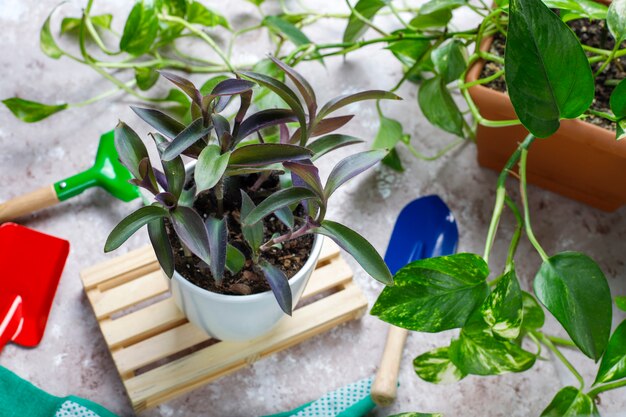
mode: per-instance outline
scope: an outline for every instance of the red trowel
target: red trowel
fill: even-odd
[[[0,351],[6,343],[11,342],[27,347],[33,347],[39,344],[43,336],[49,312],[69,251],[69,242],[13,223],[0,224],[0,263],[3,272],[0,278]]]

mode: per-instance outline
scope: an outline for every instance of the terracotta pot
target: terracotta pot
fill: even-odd
[[[626,140],[619,142],[615,140],[615,132],[607,130],[580,120],[564,120],[556,133],[548,138],[535,140],[529,153],[528,162],[528,181],[541,187],[606,211],[612,211],[626,204]],[[521,126],[494,128],[479,125],[477,133],[478,161],[481,166],[500,171],[519,143],[529,133]],[[469,88],[469,92],[483,117],[492,120],[508,120],[516,118],[512,104],[507,94],[480,85]],[[485,62],[481,60],[476,62],[468,72],[466,80],[470,82],[479,78]],[[481,45],[482,50],[489,50],[493,38],[487,38]]]

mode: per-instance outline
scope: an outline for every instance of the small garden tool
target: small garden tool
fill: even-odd
[[[458,239],[458,230],[454,215],[440,197],[435,195],[431,195],[417,199],[406,205],[399,215],[393,230],[385,256],[385,261],[393,275],[401,268],[409,263],[423,258],[441,256],[453,254],[456,250]],[[390,326],[385,347],[377,374],[372,387],[371,397],[375,403],[381,406],[388,406],[395,401],[397,393],[397,385],[399,369],[405,342],[408,334],[407,330],[394,326]]]
[[[100,186],[114,196],[124,201],[130,201],[140,196],[138,189],[135,185],[128,182],[132,177],[131,173],[120,163],[118,155],[114,145],[114,132],[110,131],[101,136],[95,162],[91,168],[50,185],[21,196],[16,197],[0,205],[0,223],[5,222],[53,205],[77,195],[91,187]]]
[[[0,352],[7,342],[11,341],[22,346],[33,347],[39,344],[43,335],[51,306],[69,251],[69,242],[13,223],[0,224],[0,263],[3,273],[0,279]]]

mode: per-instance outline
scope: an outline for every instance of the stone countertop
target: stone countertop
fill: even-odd
[[[98,402],[123,416],[133,415],[131,409],[78,278],[80,269],[148,243],[146,233],[139,233],[113,255],[102,253],[103,242],[114,225],[140,203],[122,204],[100,190],[91,190],[76,198],[23,220],[27,226],[70,240],[72,250],[52,307],[45,336],[39,348],[25,349],[9,344],[0,355],[0,363],[43,389],[60,396],[75,394]],[[146,412],[141,416],[256,416],[288,409],[317,398],[329,391],[374,374],[384,344],[387,325],[368,315],[357,321],[342,326]],[[400,154],[407,172],[400,174],[380,167],[356,178],[332,198],[328,217],[353,226],[383,254],[398,211],[408,202],[421,195],[438,193],[454,211],[460,228],[460,250],[481,253],[494,200],[496,174],[476,165],[476,148],[470,143],[433,162],[416,160],[404,149]],[[145,134],[137,117],[129,109],[132,99],[115,97],[84,108],[68,110],[34,125],[17,121],[5,107],[0,107],[0,201],[79,172],[92,163],[100,134],[113,128],[119,118]],[[414,375],[411,362],[417,354],[448,343],[453,331],[439,334],[414,333],[409,336],[401,369],[398,400],[394,406],[374,412],[377,417],[404,411],[441,412],[448,416],[526,417],[539,415],[565,381],[568,374],[548,361],[539,361],[529,372],[492,377],[469,377],[457,384],[440,386],[428,384]],[[18,96],[43,102],[80,101],[111,88],[99,75],[65,58],[54,61],[39,52],[39,28],[58,0],[5,0],[0,3],[0,66],[3,74],[0,97]],[[626,237],[626,206],[613,213],[605,213],[532,186],[529,190],[534,230],[549,254],[564,250],[580,250],[595,258],[605,272],[615,293],[626,294],[624,252]],[[322,99],[367,88],[390,89],[401,76],[401,68],[387,52],[375,46],[350,54],[347,59],[327,59],[325,67],[316,62],[297,67],[312,81]],[[384,113],[401,121],[416,148],[430,156],[455,138],[430,126],[418,110],[415,86],[407,82],[399,92],[405,101],[383,104]],[[357,115],[347,132],[371,141],[377,132],[378,120],[374,105],[366,102],[347,109]],[[234,55],[236,62],[254,62],[270,50],[264,36],[242,36]],[[216,0],[206,3],[229,17],[236,27],[257,17],[254,7],[241,0],[228,3]],[[541,260],[523,239],[517,257],[520,280],[526,289]],[[512,218],[505,214],[492,257],[492,270],[501,269],[513,226]],[[114,12],[114,27],[121,28],[131,1],[97,1],[94,12]],[[331,20],[322,22],[309,35],[314,41],[329,41],[341,38],[343,27]],[[601,409],[604,416],[626,411],[624,390],[603,394]],[[371,306],[381,288],[349,258],[358,285],[365,291]],[[595,366],[580,355],[566,353],[592,379]],[[342,150],[321,160],[323,176],[347,151]],[[76,0],[64,4],[62,14],[78,15],[85,2]],[[459,25],[471,23],[471,15],[456,15]],[[553,319],[546,327],[563,335]],[[327,6],[343,10],[343,1]],[[59,17],[53,18],[53,27],[58,27]]]

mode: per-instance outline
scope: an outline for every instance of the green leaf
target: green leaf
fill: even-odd
[[[445,84],[447,84],[456,80],[460,77],[467,68],[466,53],[465,49],[460,41],[456,40],[453,40],[433,50],[431,56],[435,69],[440,77],[442,78]]]
[[[212,144],[205,147],[201,152],[195,167],[194,176],[197,188],[197,193],[213,188],[217,184],[224,174],[226,170],[230,156],[230,151],[223,154],[221,154],[220,146]]]
[[[537,356],[524,350],[515,343],[495,337],[485,324],[484,329],[476,329],[475,324],[470,331],[462,328],[459,338],[451,342],[449,355],[451,360],[462,372],[475,375],[498,375],[510,372],[522,372],[532,367]]]
[[[343,35],[343,42],[347,43],[356,41],[366,32],[369,27],[355,13],[351,13],[348,23]],[[354,8],[360,15],[369,20],[373,19],[380,9],[387,5],[388,1],[382,0],[359,0],[354,7]]]
[[[288,76],[300,92],[307,106],[311,119],[314,115],[317,107],[317,102],[315,93],[309,82],[299,73],[294,69],[278,59],[274,57],[270,56],[270,60]]]
[[[231,244],[227,244],[226,255],[226,267],[230,273],[234,275],[240,272],[243,268],[245,264],[246,260],[245,255],[241,251]]]
[[[589,108],[594,98],[595,89],[593,76],[586,56],[577,37],[567,25],[540,0],[511,0],[509,8],[509,25],[505,58],[505,77],[509,95],[517,115],[525,127],[537,137],[548,137],[558,130],[561,118],[571,119],[577,117]]]
[[[175,268],[173,252],[171,246],[165,226],[164,218],[163,218],[153,220],[148,223],[148,232],[151,243],[159,263],[165,274],[170,278],[172,277]]]
[[[216,281],[220,281],[223,279],[224,271],[226,265],[227,247],[227,243],[228,235],[226,219],[224,218],[218,219],[212,216],[205,219],[205,223],[209,240],[210,258],[211,261],[209,265],[212,276]]]
[[[242,231],[244,238],[255,254],[258,253],[259,247],[263,244],[264,233],[263,222],[256,222],[258,223],[247,225],[249,224],[242,223]],[[246,219],[249,215],[256,207],[252,200],[245,191],[241,190],[242,201],[241,210],[241,220]]]
[[[259,109],[283,108],[287,105],[284,100],[267,88],[261,85],[258,85],[254,88],[253,101]],[[275,63],[270,59],[263,59],[255,64],[253,68],[253,72],[263,74],[283,82],[285,81],[285,75]]]
[[[25,122],[30,123],[36,122],[46,118],[58,112],[67,109],[69,104],[48,105],[36,102],[13,97],[2,101],[3,104],[12,112],[14,116]]]
[[[232,165],[252,166],[259,165],[265,165],[277,162],[302,160],[310,158],[313,154],[309,149],[294,145],[282,144],[264,143],[262,144],[255,144],[243,146],[238,148],[231,153],[229,164]]]
[[[398,271],[395,276],[395,286],[384,289],[371,310],[372,314],[389,323],[406,329],[427,332],[438,332],[463,326],[474,309],[482,303],[489,293],[486,278],[489,273],[488,266],[480,256],[467,253],[419,260],[409,264]]]
[[[607,21],[608,26],[611,33],[615,39],[617,43],[621,43],[622,41],[626,40],[626,0],[613,0],[608,8]]]
[[[288,280],[285,274],[277,267],[265,260],[261,260],[259,264],[281,309],[287,314],[291,316],[293,307],[292,302],[292,295]]]
[[[263,19],[262,24],[280,34],[284,34],[289,40],[297,46],[312,44],[310,40],[302,31],[292,24],[278,16],[272,15],[274,16],[267,16]]]
[[[594,384],[606,383],[618,380],[626,377],[626,321],[623,321],[616,329],[610,339],[607,347],[606,352],[603,356]]]
[[[324,155],[331,151],[341,147],[364,142],[356,137],[339,134],[331,134],[320,138],[306,145],[314,153],[312,160],[314,161]]]
[[[393,148],[382,160],[381,163],[396,171],[400,172],[404,172],[404,168],[401,160],[397,151],[397,148]]]
[[[207,231],[203,221],[199,214],[193,209],[189,207],[178,205],[175,209],[170,212],[172,222],[175,232],[185,246],[194,254],[207,264],[211,263],[210,252],[210,245]]]
[[[246,0],[249,2],[253,4],[258,7],[264,3],[266,1],[264,0]]]
[[[135,131],[123,122],[120,121],[116,127],[114,133],[114,138],[115,146],[122,164],[132,173],[135,178],[139,179],[143,178],[139,170],[139,166],[142,160],[149,158],[147,150],[144,144]]]
[[[209,79],[201,86],[199,91],[203,96],[208,95],[209,95],[214,88],[220,83],[224,81],[229,79],[229,77],[223,75],[219,75]]]
[[[56,9],[56,6],[48,16],[43,25],[40,32],[40,47],[43,53],[54,59],[57,59],[64,55],[64,53],[59,47],[51,33],[50,24],[51,19],[52,15]]]
[[[187,16],[187,21],[190,23],[199,24],[208,27],[222,26],[227,29],[230,29],[230,25],[224,16],[217,13],[209,9],[197,1],[193,1],[188,7]]]
[[[389,44],[386,48],[392,52],[396,58],[402,62],[406,67],[413,67],[430,49],[431,43],[427,40],[406,39],[404,40],[395,41]],[[415,34],[416,32],[405,29],[392,32],[393,35],[411,34]]]
[[[78,31],[81,25],[82,19],[76,18],[64,17],[61,23],[61,34],[64,34],[70,32]],[[103,14],[101,15],[90,16],[90,20],[95,27],[99,27],[103,29],[110,29],[113,16],[110,14]]]
[[[161,218],[167,216],[168,212],[162,207],[152,205],[148,206],[142,207],[129,215],[118,224],[110,233],[105,244],[104,251],[109,252],[118,248],[131,236],[138,230],[145,225],[153,221]]]
[[[351,155],[345,158],[338,163],[337,164],[330,173],[324,188],[324,195],[328,198],[342,185],[359,174],[370,168],[382,160],[387,153],[387,150],[371,150]]]
[[[242,221],[244,225],[252,225],[261,221],[265,216],[269,215],[283,207],[298,203],[303,200],[318,198],[316,194],[311,189],[300,187],[292,187],[275,192],[262,201],[259,205],[248,213],[246,217],[242,215]]]
[[[396,120],[381,115],[379,129],[372,145],[372,149],[380,149],[389,150],[394,148],[398,142],[402,140],[403,130],[401,123]]]
[[[189,7],[188,0],[154,0],[157,10],[161,11],[167,15],[181,17],[185,17],[186,14]]]
[[[622,119],[617,121],[616,128],[616,140],[621,140],[625,138],[626,138],[626,117]]]
[[[548,7],[552,9],[561,9],[560,15],[562,20],[566,22],[570,20],[582,18],[597,19],[604,20],[607,16],[608,7],[605,5],[593,0],[543,0],[543,3]]]
[[[537,297],[562,325],[573,341],[585,355],[597,361],[602,355],[606,347],[610,335],[612,312],[612,303],[610,291],[606,278],[601,270],[593,260],[584,254],[575,252],[562,252],[544,261],[534,280],[534,290]]]
[[[126,21],[123,33],[119,43],[120,50],[133,55],[141,55],[149,51],[156,38],[159,27],[159,23],[154,8],[151,3],[145,2],[141,0],[134,5]]]
[[[545,314],[543,310],[534,297],[528,292],[522,291],[523,315],[522,324],[522,328],[528,330],[532,330],[542,328],[545,322]]]
[[[192,146],[199,140],[208,135],[212,128],[212,126],[204,127],[202,118],[198,118],[176,136],[162,154],[162,159],[167,161],[175,158]]]
[[[379,100],[384,99],[401,100],[401,98],[395,94],[387,91],[375,90],[369,90],[353,94],[347,94],[333,98],[324,105],[319,112],[316,118],[316,123],[323,119],[328,115],[350,104],[361,101],[368,100]]]
[[[432,350],[420,355],[413,360],[413,364],[415,372],[421,379],[434,384],[447,384],[457,382],[464,378],[466,374],[454,365],[450,359],[449,354],[449,347],[443,347]]]
[[[463,138],[463,116],[453,99],[447,88],[444,80],[441,77],[437,76],[430,79],[423,81],[419,89],[418,96],[418,102],[424,116],[434,125],[446,131],[454,134]]]
[[[610,106],[611,110],[618,119],[626,118],[626,79],[623,79],[615,88],[612,93],[610,99]]]
[[[458,8],[467,4],[467,0],[431,0],[421,6],[419,10],[419,14],[431,14],[431,13],[446,9],[449,10]]]
[[[450,9],[442,9],[435,11],[431,13],[419,13],[416,17],[411,20],[409,24],[414,28],[420,30],[428,29],[433,28],[443,28],[449,23],[452,18],[452,13]]]
[[[626,311],[626,296],[616,296],[615,299],[615,303],[618,308],[623,311]]]
[[[314,233],[321,234],[330,238],[351,255],[372,278],[388,286],[394,285],[393,277],[380,255],[372,245],[363,237],[351,229],[339,223],[328,220],[324,220],[319,228],[314,229]]]
[[[494,334],[506,339],[515,339],[519,336],[521,328],[523,316],[523,296],[514,270],[511,270],[500,278],[500,280],[492,292],[487,298],[483,304],[480,310],[484,320]]]
[[[546,409],[542,412],[541,417],[599,417],[597,410],[592,398],[575,388],[570,386],[560,390]]]
[[[155,70],[151,68],[147,67],[135,67],[135,77],[138,87],[142,90],[147,90],[151,88],[157,82],[159,77],[159,73]]]

